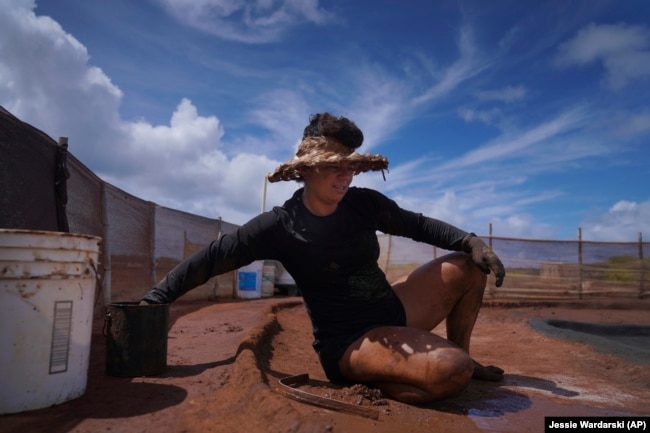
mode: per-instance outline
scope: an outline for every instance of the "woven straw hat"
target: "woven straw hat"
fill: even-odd
[[[354,169],[356,174],[369,171],[376,171],[388,169],[388,158],[378,154],[374,155],[367,153],[363,155],[358,153],[353,148],[343,144],[335,138],[328,136],[309,136],[303,138],[294,157],[290,160],[276,168],[274,172],[268,175],[269,182],[296,180],[302,179],[298,168],[336,165],[344,161],[350,162]]]

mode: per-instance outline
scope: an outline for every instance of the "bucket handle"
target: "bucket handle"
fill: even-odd
[[[102,279],[97,268],[97,265],[93,259],[89,257],[89,264],[93,270],[95,274],[95,308],[100,300],[100,295],[102,298],[104,293],[103,288]]]

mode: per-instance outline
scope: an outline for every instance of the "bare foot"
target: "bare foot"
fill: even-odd
[[[492,381],[497,382],[502,381],[504,377],[504,370],[498,367],[492,365],[488,366],[484,366],[475,361],[474,362],[475,367],[473,373],[472,378],[480,380]]]

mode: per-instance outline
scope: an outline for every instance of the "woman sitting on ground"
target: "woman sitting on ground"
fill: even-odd
[[[268,178],[270,182],[295,180],[304,183],[285,204],[255,217],[237,230],[215,241],[178,265],[142,299],[148,303],[169,303],[216,275],[231,271],[257,260],[279,260],[297,283],[313,326],[314,346],[327,377],[334,383],[363,383],[375,386],[394,399],[410,403],[424,403],[460,395],[472,377],[489,380],[502,380],[503,370],[493,366],[483,367],[469,356],[470,339],[481,305],[488,274],[494,272],[497,286],[501,285],[506,272],[501,261],[479,237],[444,222],[403,209],[387,197],[374,190],[349,186],[357,173],[388,169],[388,160],[380,155],[360,154],[355,151],[363,142],[362,131],[349,119],[323,113],[312,116],[294,158],[278,167]],[[380,252],[376,231],[426,243],[455,252],[424,264],[391,285],[377,263]],[[430,331],[446,319],[447,339]]]

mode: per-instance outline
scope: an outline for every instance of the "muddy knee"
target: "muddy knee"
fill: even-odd
[[[435,395],[437,399],[448,398],[457,396],[465,390],[471,379],[474,369],[474,363],[469,355],[463,350],[459,348],[449,348],[432,360],[432,367],[428,369],[429,376],[427,379],[428,388],[429,392]]]

